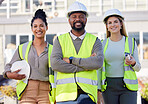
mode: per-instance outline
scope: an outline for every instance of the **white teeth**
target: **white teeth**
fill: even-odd
[[[117,28],[112,28],[110,29],[115,30]]]
[[[76,25],[81,25],[81,23],[76,23]]]
[[[42,34],[42,32],[37,32],[37,34]]]

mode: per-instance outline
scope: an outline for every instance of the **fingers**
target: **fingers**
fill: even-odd
[[[133,65],[131,64],[135,63],[135,60],[133,56],[130,56],[130,60],[127,56],[125,59],[125,64],[129,65]]]
[[[21,80],[25,78],[26,77],[25,74],[19,74],[15,73],[17,74],[13,74],[12,78],[16,80]]]
[[[125,64],[130,65],[132,62],[133,61],[126,58],[125,63]]]
[[[15,71],[12,73],[17,73],[22,69],[19,69]]]
[[[25,74],[18,74],[15,79],[17,80],[21,80],[25,78],[26,77]]]
[[[17,80],[21,80],[25,78],[27,76],[24,74],[19,74],[17,73],[21,70],[19,68],[19,70],[12,72],[8,72],[7,74],[8,78]]]
[[[90,56],[93,57],[91,56],[96,56],[96,53],[94,53]]]
[[[130,63],[129,62],[125,62],[126,65],[130,65]]]
[[[70,63],[69,58],[63,58],[64,61],[68,63]]]

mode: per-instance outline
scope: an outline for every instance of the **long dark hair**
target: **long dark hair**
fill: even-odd
[[[48,24],[46,18],[47,17],[45,11],[44,13],[43,9],[39,9],[35,12],[34,16],[31,21],[31,27],[32,27],[34,20],[39,18],[40,19],[44,22],[47,27]]]

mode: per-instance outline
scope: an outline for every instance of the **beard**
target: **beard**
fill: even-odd
[[[85,24],[84,23],[79,21],[80,22],[77,22],[73,23],[72,29],[76,31],[79,31],[84,30],[85,26]],[[74,25],[77,23],[81,23],[82,26],[79,28],[78,28]]]

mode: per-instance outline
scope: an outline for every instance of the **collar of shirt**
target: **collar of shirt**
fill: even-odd
[[[47,44],[45,48],[44,47],[44,51],[48,52],[49,44],[46,40],[46,42]],[[33,43],[32,41],[32,45],[33,47]]]
[[[70,30],[70,35],[74,41],[77,37],[78,36],[76,36],[73,34],[72,33]],[[79,39],[83,40],[86,34],[86,30],[83,35],[82,35],[77,38],[81,38]]]

